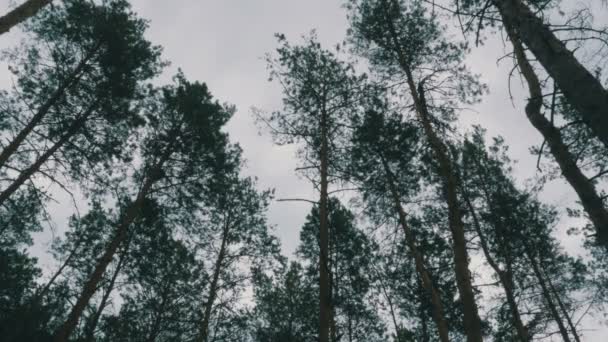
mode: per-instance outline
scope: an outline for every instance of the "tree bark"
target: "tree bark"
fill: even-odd
[[[60,139],[31,165],[20,173],[18,177],[4,190],[0,194],[0,207],[9,199],[9,197],[13,194],[34,174],[39,170],[41,166],[72,138],[83,126],[95,108],[95,104],[87,109],[87,112],[73,122]]]
[[[100,318],[108,302],[110,295],[114,288],[116,280],[121,270],[125,260],[127,252],[126,247],[125,250],[121,255],[119,259],[118,263],[106,290],[99,305],[98,309],[95,313],[92,321],[87,329],[85,340],[87,342],[93,342],[95,339],[95,331],[97,327]]]
[[[408,224],[405,211],[401,203],[400,197],[393,181],[393,175],[386,161],[383,158],[383,164],[387,177],[388,184],[391,192],[396,210],[398,214],[400,224],[403,230],[408,248],[414,259],[415,263],[415,267],[420,278],[424,289],[430,297],[433,308],[433,318],[437,326],[439,337],[442,342],[449,342],[449,330],[447,322],[445,319],[443,307],[441,300],[440,294],[433,282],[428,270],[424,264],[423,256],[416,245],[413,233]]]
[[[46,284],[34,297],[36,301],[42,300],[51,287],[59,276],[60,276],[63,271],[69,264],[76,254],[84,238],[80,235],[77,240],[73,249],[71,250],[69,255],[63,263]]]
[[[7,14],[0,18],[0,35],[1,35],[9,31],[15,26],[31,17],[35,15],[44,7],[52,2],[52,0],[27,0],[22,4],[7,13]]]
[[[404,70],[407,76],[407,81],[415,104],[416,110],[426,135],[440,167],[440,174],[443,180],[448,211],[448,219],[452,237],[456,279],[459,292],[463,305],[464,324],[468,342],[482,342],[483,338],[480,319],[474,293],[470,272],[468,267],[469,261],[464,228],[464,224],[461,219],[459,202],[457,194],[457,182],[446,147],[434,131],[424,99],[421,87],[417,90],[409,67],[404,64]]]
[[[566,307],[561,299],[561,297],[558,293],[549,276],[547,274],[547,284],[548,284],[552,294],[554,295],[558,305],[562,313],[563,314],[573,336],[576,342],[581,342],[578,332],[575,325],[570,316]]]
[[[321,113],[321,138],[320,161],[320,199],[319,204],[320,240],[319,270],[320,274],[319,283],[320,296],[319,325],[319,342],[329,342],[330,335],[331,315],[329,265],[328,255],[329,249],[328,204],[328,130],[327,125],[328,123],[327,112],[323,109]]]
[[[67,89],[76,84],[83,74],[83,72],[91,58],[94,56],[98,48],[94,48],[78,65],[66,79],[40,107],[36,113],[27,124],[11,141],[2,151],[0,154],[0,167],[4,166],[8,160],[18,149],[28,136],[41,122],[48,113],[51,108],[61,99]]]
[[[608,93],[599,80],[588,71],[553,33],[547,25],[531,11],[529,7],[520,0],[491,0],[499,11],[506,29],[517,34],[522,41],[530,50],[557,84],[567,99],[579,112],[583,121],[594,134],[608,147]]]
[[[561,335],[565,342],[571,342],[568,331],[565,327],[553,300],[551,294],[543,276],[539,266],[533,254],[529,245],[524,241],[525,252],[529,260],[532,267],[534,273],[541,287],[541,291],[549,310],[555,321],[558,326]]]
[[[527,330],[521,319],[521,317],[515,297],[514,290],[512,286],[512,282],[505,271],[500,268],[498,264],[494,259],[490,252],[489,247],[481,229],[480,223],[478,219],[474,208],[463,188],[463,196],[466,203],[473,218],[475,229],[479,238],[483,253],[488,263],[498,276],[501,284],[505,292],[505,294],[511,315],[520,341],[527,342],[531,340]]]
[[[226,251],[230,224],[229,219],[226,218],[222,234],[222,239],[219,252],[216,261],[211,284],[210,283],[209,297],[205,306],[203,320],[201,323],[198,341],[201,342],[208,342],[209,326],[214,302],[217,295],[218,286],[220,274]]]
[[[593,183],[583,173],[577,165],[575,159],[562,139],[560,131],[540,112],[542,104],[542,93],[539,80],[527,58],[517,35],[509,30],[509,36],[513,45],[516,58],[522,73],[528,84],[530,97],[525,108],[526,114],[529,120],[538,131],[542,134],[559,166],[564,177],[576,192],[597,233],[597,241],[608,249],[608,209],[604,206],[602,198],[598,194]]]

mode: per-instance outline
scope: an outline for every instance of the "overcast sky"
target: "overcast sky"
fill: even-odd
[[[341,0],[132,0],[133,7],[143,17],[150,20],[148,39],[164,47],[164,58],[172,63],[162,78],[167,82],[179,67],[189,79],[206,82],[217,99],[236,105],[238,111],[227,127],[232,140],[242,145],[247,163],[246,174],[258,177],[262,188],[276,188],[276,198],[296,197],[313,199],[317,196],[308,182],[298,177],[294,171],[298,164],[292,147],[278,147],[273,145],[269,135],[260,135],[251,113],[252,106],[265,110],[280,109],[281,93],[277,86],[267,81],[268,75],[262,56],[276,48],[275,32],[283,33],[293,41],[315,28],[321,42],[329,48],[345,38],[347,24]],[[479,124],[488,129],[489,135],[503,135],[510,146],[511,157],[519,161],[515,174],[521,182],[536,175],[536,158],[529,153],[530,146],[541,143],[540,136],[527,120],[524,113],[525,93],[518,78],[512,80],[513,103],[509,97],[507,75],[512,66],[509,59],[497,65],[497,59],[507,51],[498,36],[493,36],[482,47],[474,49],[468,61],[470,68],[476,73],[482,74],[482,80],[490,87],[490,94],[484,97],[482,103],[461,115],[461,126],[466,129],[473,124]],[[274,202],[271,207],[269,218],[282,242],[285,253],[291,254],[298,242],[300,228],[310,208],[310,204],[299,202]],[[541,196],[544,201],[562,208],[574,202],[574,192],[561,181],[551,182]],[[72,206],[67,197],[60,195],[60,202],[52,207],[56,217],[57,229],[61,233]],[[558,235],[566,249],[574,253],[580,253],[580,237],[569,237],[564,233],[570,223],[564,215]],[[0,36],[0,48],[10,47],[16,42],[17,32]],[[10,85],[6,64],[0,66],[0,87],[4,88]],[[608,331],[587,332],[585,341],[603,341],[602,334]],[[9,5],[9,0],[0,0],[0,12],[5,12]],[[51,238],[47,232],[39,240],[42,246]]]

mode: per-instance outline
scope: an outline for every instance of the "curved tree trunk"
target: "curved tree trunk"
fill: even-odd
[[[592,75],[551,31],[521,0],[491,0],[499,11],[506,29],[518,35],[521,40],[530,50],[557,84],[567,99],[579,112],[583,121],[592,132],[608,147],[608,93],[599,80]]]
[[[576,192],[584,208],[596,230],[598,242],[608,248],[608,209],[605,207],[602,199],[598,194],[592,182],[583,173],[577,165],[575,159],[562,139],[560,132],[548,119],[544,117],[540,111],[542,104],[542,93],[539,80],[528,60],[516,34],[510,30],[509,36],[513,45],[516,58],[522,73],[528,84],[530,95],[528,102],[525,109],[527,117],[537,130],[542,134],[559,166],[564,177]]]
[[[6,33],[13,27],[33,16],[44,7],[52,2],[52,0],[28,0],[12,10],[2,17],[0,17],[0,35]]]

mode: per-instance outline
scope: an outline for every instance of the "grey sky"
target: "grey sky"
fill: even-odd
[[[267,71],[262,56],[276,47],[275,32],[282,32],[292,41],[315,28],[321,42],[328,47],[344,39],[347,24],[341,0],[131,0],[133,7],[141,16],[151,21],[148,37],[151,41],[164,47],[164,58],[172,63],[162,79],[167,80],[181,67],[188,78],[206,82],[217,99],[236,105],[238,111],[228,126],[232,140],[242,145],[248,163],[246,173],[258,177],[262,188],[272,187],[276,189],[277,198],[296,197],[313,199],[317,196],[308,182],[296,176],[294,170],[297,165],[292,147],[278,147],[273,145],[269,135],[260,136],[250,110],[252,106],[265,110],[280,109],[281,93],[277,86],[267,81]],[[497,65],[497,61],[506,51],[498,36],[493,36],[484,46],[474,49],[467,63],[474,72],[482,74],[482,80],[490,87],[490,94],[484,97],[482,103],[461,115],[461,126],[468,129],[471,124],[479,124],[488,129],[489,136],[502,135],[510,146],[511,157],[519,161],[516,174],[521,182],[536,174],[536,158],[528,153],[531,145],[540,143],[540,136],[527,120],[524,113],[525,90],[517,78],[512,80],[513,103],[509,97],[507,75],[512,66],[509,59]],[[269,218],[282,242],[285,253],[292,253],[299,240],[299,230],[310,207],[308,203],[288,202],[274,203],[271,207]],[[541,196],[544,201],[562,208],[575,202],[574,192],[560,180],[549,184]],[[576,254],[580,252],[580,237],[569,237],[564,233],[571,223],[563,214],[558,236],[566,249]],[[66,218],[71,211],[71,204],[66,196],[61,196],[60,203],[51,207],[57,218],[58,231],[62,230]],[[608,330],[590,323],[584,327],[600,330],[585,332],[585,341],[605,341],[602,337]],[[14,45],[16,33],[0,36],[0,49]],[[10,85],[5,64],[0,66],[0,87],[4,88]],[[0,0],[0,13],[6,12],[9,0]],[[41,243],[48,242],[49,234],[44,234]]]

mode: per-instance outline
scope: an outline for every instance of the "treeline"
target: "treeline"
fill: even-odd
[[[278,144],[297,144],[301,173],[319,193],[300,232],[300,241],[293,259],[281,255],[280,245],[266,216],[275,191],[260,190],[255,178],[245,177],[241,147],[231,142],[224,127],[236,109],[214,98],[206,85],[178,72],[166,86],[153,83],[166,67],[161,48],[144,38],[148,23],[133,12],[127,0],[86,1],[82,0],[44,1],[28,0],[0,19],[0,35],[18,24],[24,35],[22,43],[4,52],[14,83],[0,94],[0,341],[257,341],[261,342],[356,341],[522,341],[543,340],[584,341],[586,332],[580,323],[593,314],[604,314],[608,295],[608,209],[604,184],[608,173],[608,96],[600,74],[571,52],[574,48],[603,51],[606,31],[592,27],[588,11],[576,11],[563,25],[544,22],[560,7],[551,0],[426,1],[422,0],[345,0],[350,27],[345,42],[334,49],[323,48],[313,32],[296,45],[277,33],[278,49],[266,57],[271,80],[283,87],[283,108],[272,112],[256,112],[257,120]],[[466,66],[469,43],[483,43],[484,35],[499,32],[512,49],[513,74],[520,74],[529,92],[524,114],[545,140],[531,151],[543,159],[543,180],[528,188],[516,180],[504,138],[488,138],[483,127],[461,128],[459,114],[482,99],[488,88]],[[586,246],[584,259],[562,248],[556,234],[562,208],[545,205],[538,197],[547,179],[562,177],[581,200],[566,212],[583,223],[571,229]],[[54,214],[50,209],[59,193],[87,200],[86,211],[75,213],[49,248],[55,266],[43,268],[32,255],[33,233],[52,230]],[[470,42],[454,39],[449,30],[459,29]],[[348,201],[333,194],[348,191]]]

